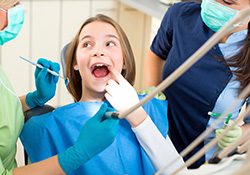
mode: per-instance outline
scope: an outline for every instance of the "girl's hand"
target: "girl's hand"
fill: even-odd
[[[135,90],[129,83],[117,70],[113,68],[109,68],[110,71],[113,75],[114,79],[110,79],[107,84],[106,89],[107,93],[105,95],[106,98],[110,103],[117,111],[122,112],[126,111],[126,110],[139,102],[139,99],[137,94]]]
[[[139,102],[139,99],[137,94],[135,90],[130,84],[117,70],[113,68],[109,68],[110,71],[113,75],[114,79],[110,79],[107,84],[106,89],[105,97],[114,108],[121,113],[125,111]],[[144,121],[147,115],[143,108],[141,107],[136,110],[127,116],[126,117],[126,118],[133,128],[134,127],[138,125],[143,121]]]

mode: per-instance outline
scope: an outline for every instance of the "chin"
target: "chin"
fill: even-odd
[[[97,93],[106,93],[106,85],[102,86],[94,86],[93,90]]]

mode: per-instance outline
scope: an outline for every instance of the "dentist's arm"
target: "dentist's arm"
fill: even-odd
[[[64,175],[66,174],[61,167],[58,161],[58,157],[57,155],[43,161],[32,164],[25,166],[17,168],[13,170],[13,175],[30,175],[34,174],[41,175]]]
[[[165,61],[160,58],[154,53],[150,50],[149,50],[146,56],[145,69],[145,87],[147,87],[156,86],[160,84],[162,80],[162,72],[164,65]]]
[[[31,108],[27,106],[26,101],[26,95],[22,95],[24,96],[19,96],[20,101],[21,101],[23,112],[25,112],[30,109],[31,109]]]

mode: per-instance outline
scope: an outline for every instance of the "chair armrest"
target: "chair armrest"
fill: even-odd
[[[27,122],[30,118],[34,116],[38,116],[49,112],[53,111],[55,108],[49,105],[45,105],[41,107],[36,107],[25,112],[25,122]]]

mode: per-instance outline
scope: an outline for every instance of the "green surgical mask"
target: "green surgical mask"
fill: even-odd
[[[21,4],[9,9],[7,11],[1,8],[0,9],[1,10],[7,13],[8,13],[8,25],[4,30],[0,31],[0,45],[2,45],[7,42],[13,39],[17,36],[21,29],[24,21],[24,6],[25,5]]]
[[[217,31],[235,16],[235,15],[239,12],[235,10],[221,4],[213,0],[202,0],[201,7],[201,16],[204,23],[211,29],[216,32]],[[236,25],[232,27],[232,28],[236,27]]]

